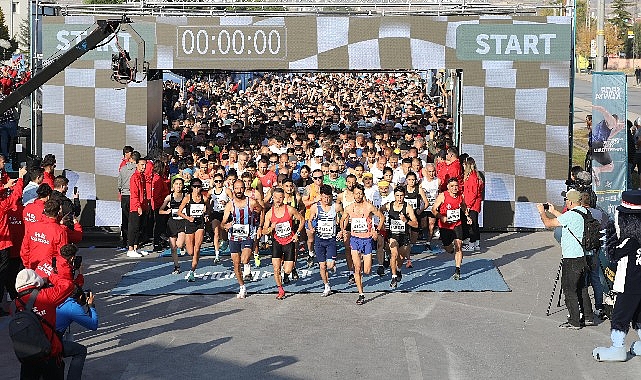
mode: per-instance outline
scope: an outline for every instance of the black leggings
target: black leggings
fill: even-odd
[[[473,210],[469,210],[469,216],[472,221],[472,225],[467,225],[468,229],[468,234],[467,234],[470,239],[470,242],[475,242],[479,240],[480,240],[480,229],[478,221],[479,213]]]

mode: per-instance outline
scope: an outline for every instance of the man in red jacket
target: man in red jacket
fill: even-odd
[[[463,183],[463,175],[462,171],[461,164],[458,158],[458,150],[454,147],[450,147],[446,152],[445,161],[442,161],[437,167],[437,174],[440,181],[440,187],[439,191],[443,192],[447,190],[447,184],[450,178],[456,178],[459,184],[462,185]]]
[[[40,262],[49,260],[53,257],[59,254],[61,247],[68,243],[70,230],[66,227],[60,224],[59,220],[61,207],[59,201],[51,199],[45,202],[44,214],[40,222],[31,227],[26,230],[22,246],[21,253],[22,260],[25,268],[35,269]],[[74,227],[75,233],[82,233],[82,229],[79,223],[75,222]]]
[[[27,229],[37,223],[42,219],[44,211],[44,204],[49,198],[52,192],[52,188],[48,184],[42,183],[36,191],[37,197],[33,202],[23,207],[23,214],[22,216],[24,223],[25,228]]]
[[[138,158],[136,164],[136,170],[130,180],[130,210],[128,230],[128,241],[129,245],[127,255],[128,257],[137,258],[148,255],[148,252],[139,250],[139,246],[141,234],[145,227],[145,222],[151,205],[147,189],[147,181],[145,175],[145,170],[147,166],[147,160],[144,158]]]
[[[16,301],[16,308],[20,310],[24,309],[33,291],[39,289],[33,309],[42,319],[41,324],[46,335],[51,343],[51,353],[47,359],[43,361],[30,363],[22,363],[21,370],[21,379],[39,379],[43,377],[47,379],[64,379],[64,362],[62,358],[63,345],[55,330],[56,307],[61,304],[73,293],[74,285],[70,280],[66,279],[54,272],[48,277],[48,281],[52,286],[45,287],[45,281],[32,269],[23,269],[18,273],[15,284],[18,294]]]
[[[44,178],[42,183],[46,183],[54,190],[54,183],[55,177],[54,172],[56,165],[56,160],[55,155],[51,154],[47,154],[43,159],[42,163],[42,167],[44,171]]]
[[[19,261],[14,258],[11,248],[14,243],[12,239],[10,224],[12,219],[11,216],[11,210],[17,207],[20,202],[20,198],[22,194],[23,184],[22,178],[16,179],[11,179],[8,183],[4,185],[4,189],[10,189],[10,191],[2,190],[0,197],[0,297],[4,296],[4,290],[5,288],[14,299],[17,295],[14,287],[15,277],[18,272],[19,266]],[[26,169],[19,169],[22,175],[26,174]]]

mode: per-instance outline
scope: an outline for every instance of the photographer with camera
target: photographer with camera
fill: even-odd
[[[82,373],[87,352],[87,348],[83,345],[73,341],[73,337],[69,326],[74,322],[86,328],[93,331],[97,330],[99,321],[94,302],[94,295],[90,290],[84,291],[81,287],[76,285],[75,292],[60,305],[56,308],[56,332],[62,341],[63,347],[63,358],[72,357],[66,378],[69,380],[81,379]],[[61,255],[69,259],[73,264],[73,272],[80,271],[82,266],[82,256],[76,256],[78,249],[75,245],[70,244],[65,246],[61,250]]]
[[[536,205],[545,228],[551,229],[561,227],[561,233],[560,239],[562,258],[562,270],[561,285],[562,291],[565,296],[565,303],[569,313],[569,319],[558,327],[560,328],[579,330],[584,326],[594,326],[594,316],[591,302],[586,284],[586,277],[588,273],[588,265],[586,261],[585,252],[581,244],[584,232],[584,220],[581,214],[587,213],[587,209],[582,206],[582,196],[579,191],[572,189],[561,194],[564,198],[567,212],[561,213],[548,203]],[[583,320],[579,315],[583,309]],[[553,218],[548,217],[548,213],[553,214]]]

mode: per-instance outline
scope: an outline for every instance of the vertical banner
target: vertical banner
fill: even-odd
[[[597,205],[613,217],[616,206],[620,204],[622,191],[627,190],[627,173],[628,169],[627,154],[626,112],[627,108],[627,96],[626,77],[624,73],[611,73],[599,72],[592,74],[593,85],[592,108],[593,121],[589,139],[592,163],[593,188],[597,196]]]

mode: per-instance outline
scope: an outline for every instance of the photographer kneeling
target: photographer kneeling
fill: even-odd
[[[56,332],[62,340],[63,346],[63,357],[72,357],[66,378],[69,380],[81,379],[82,373],[87,352],[87,348],[83,345],[73,341],[70,331],[70,325],[75,322],[87,329],[95,331],[98,327],[99,321],[94,302],[94,294],[89,290],[85,292],[81,287],[77,286],[75,292],[60,305],[56,308]],[[74,255],[74,271],[79,271],[81,263],[81,256]],[[75,246],[69,245],[72,247],[77,251]]]

